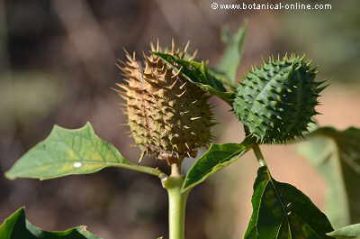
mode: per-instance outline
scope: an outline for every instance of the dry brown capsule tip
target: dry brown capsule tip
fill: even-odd
[[[151,54],[145,55],[142,63],[136,60],[135,55],[131,56],[127,54],[127,61],[120,67],[126,81],[126,85],[121,86],[122,91],[120,94],[126,101],[126,112],[130,129],[135,142],[138,145],[147,153],[152,155],[161,160],[165,160],[170,164],[175,163],[179,163],[186,157],[194,157],[199,147],[205,146],[210,143],[211,137],[210,129],[213,124],[213,116],[210,105],[207,103],[208,95],[196,86],[190,83],[180,74],[166,65],[161,59]],[[164,52],[183,58],[187,56],[186,51],[180,50],[173,45],[171,49]],[[162,51],[157,45],[156,49]],[[188,48],[187,44],[184,48]]]

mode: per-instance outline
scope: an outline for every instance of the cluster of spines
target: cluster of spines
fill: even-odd
[[[313,117],[318,113],[314,108],[319,104],[318,99],[320,93],[325,87],[323,83],[314,81],[317,72],[316,68],[311,65],[311,62],[305,60],[304,56],[301,57],[293,55],[289,56],[285,55],[282,59],[272,57],[259,68],[253,67],[246,77],[237,89],[237,94],[234,103],[234,110],[239,119],[243,122],[249,133],[256,138],[259,143],[283,143],[301,136],[308,130],[308,125],[313,121]]]
[[[117,84],[123,91],[118,93],[126,100],[126,111],[131,132],[136,144],[142,147],[145,152],[153,155],[160,159],[166,160],[170,163],[179,162],[185,157],[192,157],[196,155],[197,148],[207,145],[212,139],[210,128],[214,123],[213,117],[210,105],[207,103],[208,95],[200,89],[183,78],[180,72],[169,67],[158,57],[150,53],[149,55],[143,54],[144,64],[137,61],[134,53],[131,57],[127,52],[126,56],[127,60],[120,67],[127,84]],[[171,49],[164,51],[180,58],[184,58],[188,56],[186,52],[188,43],[183,50],[176,49],[173,42]],[[151,51],[161,52],[159,44],[155,47],[151,43]]]

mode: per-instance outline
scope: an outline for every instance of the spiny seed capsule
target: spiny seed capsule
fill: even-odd
[[[211,108],[207,101],[209,97],[205,92],[185,79],[180,72],[175,70],[169,66],[158,57],[152,54],[147,55],[143,54],[144,59],[142,63],[136,60],[135,53],[131,56],[127,53],[126,57],[127,59],[120,68],[122,71],[127,84],[117,84],[122,90],[120,94],[126,101],[125,107],[132,136],[136,144],[140,146],[144,153],[152,155],[161,160],[165,160],[170,164],[175,163],[179,163],[186,157],[195,157],[198,148],[207,145],[212,139],[210,128],[214,123]],[[183,50],[177,49],[173,43],[171,49],[164,51],[165,52],[183,59],[190,59],[186,51],[188,43]],[[151,50],[157,52],[162,51],[157,43],[157,47],[151,46]]]
[[[322,82],[317,82],[314,80],[317,72],[315,67],[314,67],[302,57],[293,55],[289,57],[286,56],[281,59],[270,58],[268,62],[265,62],[261,68],[254,68],[248,73],[246,77],[237,89],[236,97],[233,104],[234,110],[238,118],[242,121],[249,133],[260,143],[283,143],[301,136],[308,131],[308,126],[313,120],[314,115],[316,115],[315,107],[318,103],[318,98],[320,93],[325,87]]]

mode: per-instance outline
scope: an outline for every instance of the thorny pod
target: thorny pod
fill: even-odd
[[[144,153],[150,154],[161,160],[165,160],[170,164],[175,163],[179,163],[186,157],[191,157],[195,156],[198,148],[207,145],[211,140],[212,136],[209,128],[214,124],[211,108],[207,101],[209,97],[206,93],[196,86],[187,81],[180,72],[175,70],[168,66],[161,59],[150,52],[148,55],[143,54],[143,62],[136,61],[135,52],[132,56],[127,53],[125,62],[120,67],[123,73],[125,80],[125,84],[117,84],[123,91],[119,92],[126,102],[125,106],[130,130],[136,144],[140,146]],[[176,48],[173,42],[171,49],[164,51],[182,59],[191,58],[187,53],[188,44],[181,50]],[[157,52],[162,51],[158,44],[155,48],[151,43],[151,50]]]
[[[285,56],[281,59],[271,58],[259,68],[253,68],[242,82],[237,89],[236,97],[233,104],[234,110],[237,116],[244,124],[249,134],[253,136],[259,143],[283,143],[301,136],[308,130],[309,123],[313,122],[313,117],[317,114],[315,107],[318,103],[318,98],[320,93],[325,87],[323,82],[316,82],[315,78],[317,71],[311,64],[302,57],[293,55],[289,57]]]

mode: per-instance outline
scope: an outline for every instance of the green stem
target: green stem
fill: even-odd
[[[257,160],[260,166],[260,167],[265,166],[267,167],[267,165],[263,155],[259,146],[257,143],[254,143],[252,147],[253,150]],[[244,125],[244,130],[247,137],[251,134],[250,133],[247,127],[245,126]]]
[[[258,144],[254,144],[253,146],[253,150],[260,166],[262,167],[263,166],[267,166],[266,162],[262,153]]]
[[[188,194],[188,192],[181,192],[181,190],[184,178],[179,172],[179,168],[176,164],[172,164],[172,171],[171,175],[167,178],[163,180],[163,187],[167,190],[168,194],[169,204],[169,239],[185,239],[185,217],[186,205]]]

